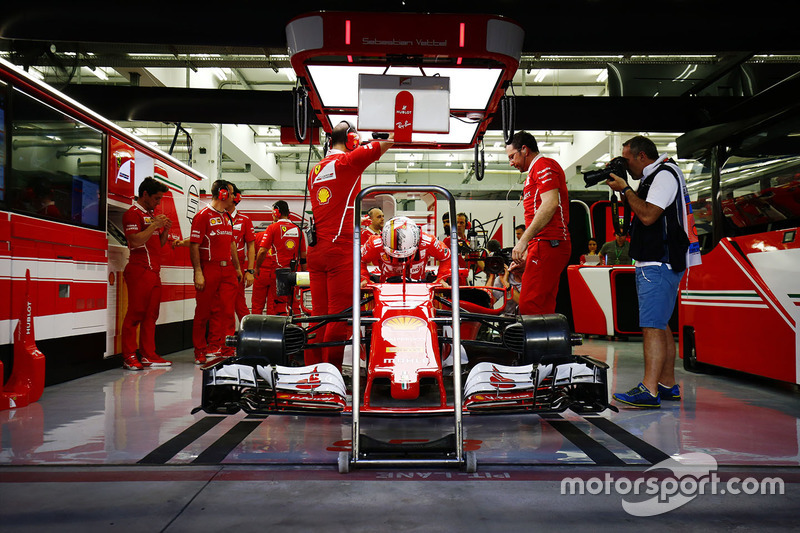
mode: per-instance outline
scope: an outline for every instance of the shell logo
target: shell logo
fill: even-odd
[[[424,320],[410,316],[399,316],[387,319],[384,323],[384,326],[394,330],[414,330],[426,326],[426,322]]]
[[[291,250],[292,249],[295,247],[295,242],[290,240],[286,242],[285,245],[286,248]]]
[[[328,203],[332,195],[330,190],[326,187],[322,187],[317,194],[317,198],[320,204],[323,205]]]

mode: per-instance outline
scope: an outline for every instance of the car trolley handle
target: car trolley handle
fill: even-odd
[[[361,292],[360,281],[361,245],[360,216],[362,199],[369,195],[378,193],[423,192],[442,195],[448,201],[450,221],[456,221],[455,199],[450,191],[442,187],[433,185],[374,185],[362,189],[357,195],[354,202],[353,253],[353,328],[352,351],[353,371],[352,418],[353,428],[352,451],[354,462],[359,458],[360,412],[360,300]],[[451,260],[451,284],[453,345],[454,404],[455,410],[455,433],[457,460],[463,461],[462,394],[460,319],[460,298],[458,277],[459,273],[458,264],[456,224],[451,223],[450,238]]]

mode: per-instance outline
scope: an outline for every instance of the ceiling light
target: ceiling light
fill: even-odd
[[[211,69],[212,74],[220,81],[222,82],[227,80],[227,74],[224,69],[217,67]]]
[[[335,108],[358,107],[359,99],[359,74],[409,76],[421,76],[420,68],[414,67],[375,67],[352,65],[339,65],[335,66],[325,65],[310,65],[306,68],[313,79],[314,85],[323,106]],[[502,69],[440,68],[424,68],[427,77],[438,76],[450,78],[450,110],[484,109],[488,104],[502,73]]]
[[[44,81],[45,77],[44,75],[39,69],[31,67],[28,72],[31,76],[41,81]]]
[[[90,73],[91,72],[99,79],[103,81],[108,81],[109,77],[105,71],[102,67],[97,67],[94,69],[90,69]]]
[[[279,70],[281,74],[285,75],[289,81],[293,83],[297,81],[296,75],[293,69],[289,68],[280,68]]]
[[[537,73],[534,79],[534,83],[541,83],[550,72],[551,72],[550,69],[540,69]]]

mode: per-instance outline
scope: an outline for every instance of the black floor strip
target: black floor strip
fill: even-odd
[[[601,444],[582,431],[569,421],[550,417],[542,418],[544,420],[587,455],[593,461],[598,465],[603,466],[622,466],[626,464],[616,455]]]
[[[254,430],[263,422],[260,420],[247,420],[239,422],[207,449],[200,454],[192,462],[192,464],[218,464],[250,434]]]
[[[669,455],[627,431],[610,420],[603,417],[596,416],[592,417],[583,417],[588,421],[612,437],[628,447],[650,463],[655,464],[670,457]]]
[[[186,447],[208,431],[226,417],[216,416],[218,417],[204,417],[182,432],[160,446],[136,463],[138,464],[164,464]]]

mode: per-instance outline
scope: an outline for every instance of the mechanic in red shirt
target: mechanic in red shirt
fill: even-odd
[[[515,133],[506,149],[510,165],[520,171],[528,173],[523,189],[523,203],[525,224],[526,228],[512,250],[512,260],[525,265],[522,280],[519,308],[520,313],[524,315],[554,313],[560,277],[569,260],[571,253],[571,242],[568,228],[569,216],[569,203],[564,171],[555,160],[543,156],[538,150],[538,145],[533,135],[525,131]]]
[[[230,215],[233,226],[233,237],[236,244],[239,263],[244,270],[243,280],[239,284],[234,309],[239,321],[245,316],[249,314],[245,294],[245,289],[253,285],[255,277],[255,241],[256,237],[251,218],[238,211],[237,207],[241,201],[242,193],[234,183],[234,203],[227,211]],[[231,348],[224,351],[231,355],[235,351]]]
[[[308,265],[312,303],[312,312],[314,316],[340,313],[352,305],[353,256],[354,201],[361,188],[361,175],[368,166],[378,160],[393,144],[393,133],[384,141],[374,141],[361,146],[359,133],[352,124],[344,121],[334,127],[328,139],[331,148],[324,157],[311,171],[309,177],[309,191],[316,230],[316,244],[308,249]],[[318,350],[305,350],[305,365],[328,362],[341,369],[344,350],[344,346]],[[345,341],[350,335],[350,326],[345,322],[335,322],[322,327],[316,336],[315,342]]]
[[[446,287],[451,274],[450,251],[444,244],[432,235],[420,231],[419,227],[410,218],[399,216],[391,219],[385,224],[381,234],[372,236],[361,248],[361,284],[363,288],[370,281],[367,263],[376,264],[380,270],[380,282],[385,282],[391,278],[407,276],[411,281],[426,281],[426,266],[431,257],[439,262],[436,282],[442,282]]]
[[[373,235],[380,235],[384,225],[384,214],[380,208],[376,207],[372,207],[368,211],[366,215],[369,219],[369,224],[362,230],[361,237],[361,243],[362,245],[368,241]]]
[[[121,330],[122,341],[123,367],[129,370],[142,370],[144,366],[170,366],[171,362],[164,360],[155,352],[155,328],[160,309],[161,293],[160,269],[161,265],[161,249],[167,242],[168,235],[172,222],[165,214],[154,215],[154,210],[159,204],[164,193],[168,192],[167,186],[151,177],[146,177],[139,186],[137,199],[124,215],[122,221],[130,252],[129,260],[123,274],[128,292],[128,306]],[[139,330],[138,345],[141,361],[137,357],[137,326]]]
[[[270,284],[274,284],[276,264],[274,256],[267,250],[263,257],[259,266],[259,253],[262,247],[263,240],[266,236],[266,231],[262,231],[256,234],[255,248],[256,248],[256,270],[251,299],[252,314],[263,314],[266,306],[269,315],[269,308],[267,304],[268,294]]]
[[[469,224],[467,214],[462,212],[456,215],[456,224],[459,273],[460,286],[468,283],[469,265],[465,258],[471,249],[469,241],[466,232]],[[447,227],[448,234],[444,237],[443,242],[446,247],[450,250],[449,219],[449,214]]]
[[[253,299],[253,313],[258,305],[258,315],[263,312],[265,299],[268,315],[287,315],[290,298],[286,296],[277,296],[276,291],[276,268],[292,268],[291,262],[299,258],[299,270],[303,270],[306,262],[305,243],[301,229],[289,219],[290,210],[287,202],[280,200],[273,205],[273,223],[266,230],[263,237],[259,242],[259,247],[256,259],[256,270],[258,279],[262,280],[258,291],[264,290],[263,295],[259,292],[258,299],[254,288]]]
[[[195,358],[195,364],[204,364],[208,356],[221,355],[226,336],[234,333],[234,306],[238,283],[243,279],[235,243],[233,237],[233,226],[227,210],[234,202],[234,186],[225,180],[216,180],[211,187],[212,199],[211,204],[202,209],[192,220],[190,243],[190,256],[194,272],[194,284],[196,291],[196,306],[192,332]]]

